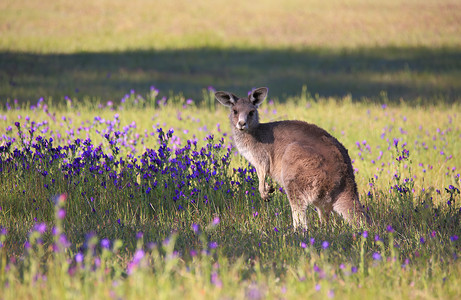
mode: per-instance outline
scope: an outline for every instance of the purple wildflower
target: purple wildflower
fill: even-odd
[[[211,275],[211,280],[210,280],[212,284],[218,287],[222,287],[222,281],[220,280],[217,272],[213,272]]]
[[[61,234],[59,237],[59,241],[60,245],[61,245],[65,248],[71,247],[70,246],[71,244],[70,243],[67,239],[66,235],[65,234]]]
[[[110,247],[110,240],[106,239],[102,239],[104,240],[101,240],[101,247],[107,249]]]
[[[321,271],[320,267],[316,264],[315,263],[313,269],[316,273],[320,273]]]
[[[79,263],[83,262],[84,255],[83,254],[79,252],[79,254],[78,252],[75,256],[75,260],[78,264]]]
[[[375,260],[381,260],[382,258],[380,253],[376,252],[374,254],[373,252],[372,258]]]
[[[46,229],[46,224],[44,223],[39,223],[35,225],[34,228],[35,230],[41,234],[45,233]]]
[[[392,226],[393,225],[388,225],[386,229],[387,231],[387,232],[391,233],[395,232],[395,231]]]
[[[58,218],[62,220],[63,219],[65,218],[66,214],[66,212],[64,208],[60,208],[58,211]]]
[[[138,249],[135,253],[133,257],[133,258],[132,262],[137,265],[141,260],[144,256],[145,254],[143,250],[142,249]]]
[[[193,223],[192,226],[192,230],[193,228],[194,233],[198,234],[199,232],[199,227],[201,227],[197,224]]]

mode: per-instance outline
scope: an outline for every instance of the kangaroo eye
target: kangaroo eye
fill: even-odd
[[[251,117],[254,115],[254,111],[250,111],[249,114],[250,118]]]
[[[238,114],[237,110],[233,110],[234,115],[237,115]]]

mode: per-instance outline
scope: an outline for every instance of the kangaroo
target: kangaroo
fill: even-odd
[[[225,106],[230,107],[230,119],[234,141],[239,153],[243,156],[255,167],[259,181],[259,191],[263,200],[268,201],[270,195],[274,190],[266,181],[266,175],[270,176],[284,188],[288,197],[292,212],[293,224],[294,229],[307,229],[306,211],[309,204],[313,204],[317,209],[321,223],[328,224],[330,212],[334,211],[346,219],[349,223],[359,225],[363,222],[370,224],[369,217],[364,211],[360,203],[352,165],[347,149],[335,138],[326,131],[318,126],[301,121],[290,120],[266,123],[259,123],[258,107],[265,99],[268,93],[268,88],[262,87],[252,91],[247,98],[240,98],[229,92],[219,91],[215,93],[216,99]]]

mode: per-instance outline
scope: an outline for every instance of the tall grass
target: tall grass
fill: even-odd
[[[155,89],[147,97],[130,92],[120,104],[81,102],[69,99],[65,104],[54,104],[41,101],[30,106],[9,104],[2,108],[0,126],[1,141],[0,242],[0,280],[2,298],[152,298],[260,298],[341,297],[456,298],[461,293],[459,284],[460,186],[460,110],[458,105],[415,107],[352,102],[350,98],[336,99],[313,98],[305,92],[283,104],[270,100],[261,107],[262,120],[301,119],[318,124],[332,133],[348,148],[353,162],[362,201],[373,220],[374,226],[367,228],[353,228],[336,216],[328,228],[319,224],[317,214],[311,207],[308,211],[308,231],[293,233],[289,204],[281,188],[267,204],[259,199],[256,172],[234,150],[230,136],[226,110],[212,106],[210,88],[200,105],[179,95],[157,100]]]

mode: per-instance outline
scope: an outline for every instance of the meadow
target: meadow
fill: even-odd
[[[242,1],[192,1],[79,1],[78,5],[67,1],[6,1],[0,2],[0,299],[170,299],[177,296],[186,299],[358,299],[458,299],[461,294],[460,234],[461,99],[461,9],[459,1],[413,1],[391,0],[380,4],[365,0],[333,1]],[[354,227],[335,215],[329,227],[320,224],[314,207],[308,209],[308,231],[293,232],[290,206],[282,188],[278,187],[268,203],[260,200],[256,172],[236,151],[231,140],[227,109],[215,103],[214,90],[227,90],[243,96],[253,87],[269,86],[269,97],[260,108],[261,122],[297,119],[320,125],[341,141],[349,150],[362,203],[372,219],[373,226]]]
[[[271,87],[271,95],[281,101],[299,94],[304,84],[313,95],[339,98],[350,95],[359,102],[363,98],[381,101],[381,91],[386,92],[388,99],[395,102],[431,103],[435,101],[451,103],[461,100],[461,23],[461,4],[456,0],[391,0],[378,4],[368,0],[330,1],[308,0],[290,0],[283,3],[273,0],[236,1],[231,7],[226,1],[151,0],[115,1],[80,1],[78,5],[67,1],[5,0],[0,5],[0,98],[34,103],[41,97],[50,97],[59,102],[65,97],[118,101],[131,88],[145,96],[153,84],[166,97],[182,92],[188,98],[201,100],[202,88],[211,86],[224,90],[232,90],[241,94],[253,87],[266,86]]]
[[[214,106],[211,88],[201,105],[179,95],[169,99],[156,98],[155,88],[149,96],[127,93],[120,103],[84,103],[68,99],[66,104],[54,105],[41,101],[31,106],[8,104],[1,114],[2,141],[1,152],[1,280],[3,299],[36,297],[73,298],[204,297],[259,298],[342,297],[456,298],[460,292],[459,284],[460,265],[458,260],[460,227],[460,150],[461,138],[459,105],[431,106],[424,109],[401,105],[353,103],[350,99],[315,99],[305,93],[282,104],[269,100],[261,107],[262,121],[291,118],[308,120],[329,130],[346,145],[352,158],[362,201],[375,224],[368,228],[352,228],[337,216],[329,228],[319,224],[314,208],[309,208],[309,231],[293,233],[289,204],[281,188],[268,203],[260,200],[255,170],[236,154],[231,142],[226,109]]]

